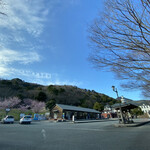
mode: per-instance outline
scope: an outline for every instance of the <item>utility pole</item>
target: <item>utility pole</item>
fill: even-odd
[[[121,118],[121,121],[124,125],[124,120],[122,111],[121,107],[121,103],[119,103],[120,114]],[[113,91],[116,93],[117,97],[118,99],[119,97],[118,93],[117,88],[114,87],[116,86],[112,86]]]

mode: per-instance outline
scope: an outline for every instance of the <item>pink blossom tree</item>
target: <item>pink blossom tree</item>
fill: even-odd
[[[24,98],[23,103],[24,104],[20,105],[19,109],[23,111],[26,111],[30,109],[35,113],[39,113],[41,111],[45,109],[45,102],[40,102],[35,100],[29,99],[25,99]]]
[[[21,101],[18,97],[8,97],[10,98],[6,98],[2,101],[1,99],[0,104],[0,109],[13,108],[18,108]]]
[[[34,100],[30,99],[27,98],[23,100],[21,106],[20,104],[19,108],[22,112],[26,112],[27,110],[31,109],[32,105],[31,107],[32,103],[32,101]]]
[[[21,112],[26,112],[28,110],[28,106],[22,105],[20,105],[19,110],[23,111]]]
[[[32,103],[31,107],[32,106],[31,108],[34,113],[38,113],[45,109],[45,102],[40,102],[33,100]]]
[[[17,97],[11,97],[9,98],[5,98],[5,99],[0,101],[0,109],[13,108],[17,108],[24,112],[25,111],[29,110],[30,109],[35,113],[39,113],[41,111],[45,109],[45,102],[40,102],[35,100],[29,99],[24,99],[21,103],[21,100]]]

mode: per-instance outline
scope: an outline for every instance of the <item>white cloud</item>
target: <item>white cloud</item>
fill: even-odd
[[[9,68],[4,65],[0,64],[0,77],[3,77],[1,78],[9,76],[10,72],[9,73]]]
[[[42,32],[44,27],[43,23],[46,19],[46,17],[49,11],[48,10],[44,4],[44,0],[7,0],[3,0],[4,6],[2,10],[8,15],[6,16],[1,16],[0,19],[0,27],[6,28],[14,31],[23,30],[36,37],[37,36],[39,36]]]
[[[18,76],[23,76],[29,78],[33,79],[32,80],[33,83],[33,80],[38,79],[47,79],[45,80],[50,79],[51,79],[51,74],[42,72],[35,72],[27,70],[23,70],[17,69],[12,68],[11,71],[14,73],[12,74],[16,74],[16,72]]]
[[[0,5],[1,9],[1,11],[5,13],[7,15],[5,16],[1,15],[0,18],[0,47],[1,45],[0,54],[0,77],[4,78],[8,77],[9,78],[18,76],[21,77],[31,78],[32,80],[37,79],[49,79],[51,78],[51,74],[47,73],[41,73],[35,72],[28,70],[23,70],[24,66],[32,63],[39,62],[41,58],[37,51],[38,45],[37,43],[35,47],[35,45],[31,43],[33,42],[36,37],[37,39],[42,32],[43,32],[44,28],[44,23],[49,12],[48,8],[46,5],[46,0],[3,0],[3,5]],[[22,67],[18,67],[18,63],[20,66]]]
[[[8,49],[4,49],[0,51],[0,64],[2,65],[11,64],[15,62],[17,62],[21,64],[27,64],[32,63],[38,61],[40,61],[40,56],[35,52],[21,52],[13,50]]]
[[[4,76],[10,79],[15,78],[19,78],[24,80],[24,77],[26,82],[37,83],[43,85],[68,85],[79,86],[83,84],[80,82],[65,80],[60,80],[58,75],[57,74],[53,74],[42,72],[35,72],[28,70],[24,70],[12,68],[5,66],[1,66],[0,64],[0,78],[3,78]]]
[[[47,85],[68,85],[79,86],[83,83],[80,82],[72,81],[67,81],[69,80],[62,81],[59,79],[60,80],[57,79],[55,80],[51,82],[52,81],[48,82],[47,81]]]
[[[25,74],[22,70],[18,69],[16,69],[12,67],[11,66],[16,63],[18,64],[25,65],[40,61],[40,56],[38,55],[39,54],[33,51],[31,52],[21,52],[9,49],[3,49],[1,50],[0,51],[0,77],[4,78],[5,77],[9,77],[13,75],[19,75],[24,73],[24,77],[25,75]],[[32,72],[28,72],[29,76],[31,73]],[[35,73],[34,77],[38,76]]]
[[[75,0],[67,0],[63,2],[60,0],[3,0],[4,5],[0,5],[0,10],[8,15],[4,16],[0,15],[0,78],[14,78],[18,77],[19,78],[24,79],[29,82],[39,83],[45,85],[53,84],[62,85],[81,85],[77,82],[73,82],[66,80],[64,81],[60,80],[58,75],[42,72],[34,72],[31,65],[29,69],[22,69],[29,64],[35,63],[41,61],[41,57],[36,50],[42,49],[43,46],[38,43],[41,39],[40,38],[41,33],[44,31],[45,23],[47,20],[51,22],[51,19],[56,19],[55,14],[61,7],[66,5],[68,7],[71,4],[75,4]],[[50,46],[54,54],[55,47]],[[48,18],[46,17],[50,14]],[[66,7],[63,7],[64,10]],[[50,25],[53,23],[49,23]]]
[[[51,75],[50,73],[40,72],[35,72],[28,70],[24,70],[18,69],[7,67],[7,65],[0,65],[0,77],[3,78],[5,77],[10,78],[17,78],[15,77],[23,79],[26,78],[26,80],[29,80],[27,81],[34,83],[32,82],[39,83],[34,81],[40,80],[42,81],[43,80],[49,80],[51,79]]]
[[[42,85],[68,85],[79,86],[83,84],[80,82],[75,81],[63,80],[58,79],[58,75],[57,77],[53,74],[51,74],[51,78],[42,78],[44,79],[40,78],[35,78],[31,81],[31,79],[29,79],[30,82],[38,83]]]
[[[59,76],[58,74],[54,74],[43,72],[35,72],[31,70],[19,69],[10,66],[15,63],[24,65],[40,61],[40,56],[35,52],[20,52],[13,50],[8,49],[4,49],[0,51],[0,78],[20,78],[28,82],[36,83],[44,85],[51,85],[49,84],[57,85],[74,85],[78,86],[82,84],[80,82],[64,80],[60,80]]]

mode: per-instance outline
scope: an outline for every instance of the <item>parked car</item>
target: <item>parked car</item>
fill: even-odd
[[[20,124],[26,123],[30,124],[32,121],[32,117],[30,115],[27,115],[23,116],[20,120]]]
[[[6,117],[2,119],[2,123],[14,123],[14,117],[12,116],[7,115]]]

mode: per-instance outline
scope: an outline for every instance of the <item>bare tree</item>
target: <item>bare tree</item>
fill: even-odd
[[[127,80],[126,84],[121,86],[128,88],[133,88],[133,89],[137,88],[141,89],[145,96],[150,96],[150,54],[150,0],[106,0],[104,13],[99,16],[90,27],[89,30],[90,35],[91,43],[93,50],[89,58],[96,67],[100,68],[107,69],[114,72],[119,78]]]

